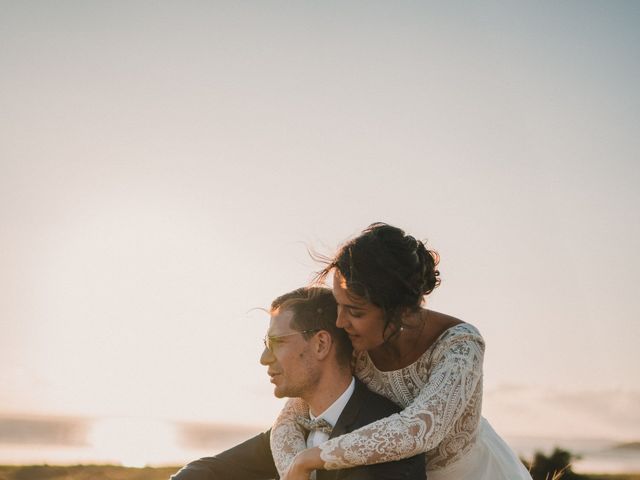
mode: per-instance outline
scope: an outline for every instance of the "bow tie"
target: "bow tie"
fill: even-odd
[[[306,430],[311,431],[319,431],[331,435],[333,427],[325,419],[319,418],[312,420],[306,417],[302,416],[296,416],[296,423],[301,426]]]

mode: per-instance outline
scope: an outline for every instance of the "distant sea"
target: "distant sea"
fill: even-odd
[[[640,442],[623,442],[607,439],[561,439],[534,437],[508,437],[504,439],[521,458],[531,460],[536,452],[540,451],[547,455],[551,453],[554,448],[560,448],[568,451],[579,457],[572,462],[572,469],[579,473],[640,473]]]
[[[132,418],[79,419],[42,417],[0,417],[0,464],[13,465],[40,464],[58,465],[81,464],[110,464],[139,467],[154,466],[182,465],[191,460],[217,453],[255,435],[267,427],[254,427],[189,423]],[[536,450],[548,454],[557,446],[580,456],[573,464],[574,471],[586,473],[640,473],[640,442],[623,444],[609,439],[565,439],[518,437],[507,437],[507,441],[521,458],[531,459]]]

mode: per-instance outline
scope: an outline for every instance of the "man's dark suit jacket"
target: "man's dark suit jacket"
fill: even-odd
[[[206,457],[188,464],[170,478],[174,480],[264,480],[278,478],[278,474],[272,458],[270,447],[270,430],[213,457]],[[369,390],[366,386],[356,379],[355,389],[332,431],[331,438],[347,433],[399,411],[398,407],[387,399]],[[425,456],[423,454],[397,461],[337,470],[317,470],[317,480],[425,480]]]

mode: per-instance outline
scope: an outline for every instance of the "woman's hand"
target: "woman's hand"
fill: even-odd
[[[309,480],[312,471],[323,468],[324,464],[320,456],[320,449],[316,447],[312,448],[306,449],[296,455],[293,461],[285,473],[281,478],[281,480]]]

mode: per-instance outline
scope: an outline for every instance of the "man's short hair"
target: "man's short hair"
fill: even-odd
[[[344,330],[336,326],[337,314],[337,304],[330,289],[322,287],[302,287],[277,297],[271,304],[271,315],[277,310],[290,310],[294,313],[290,327],[298,331],[313,330],[324,330],[329,332],[336,347],[337,362],[341,365],[346,365],[350,363],[353,349],[348,336]],[[304,334],[307,340],[312,334]]]

